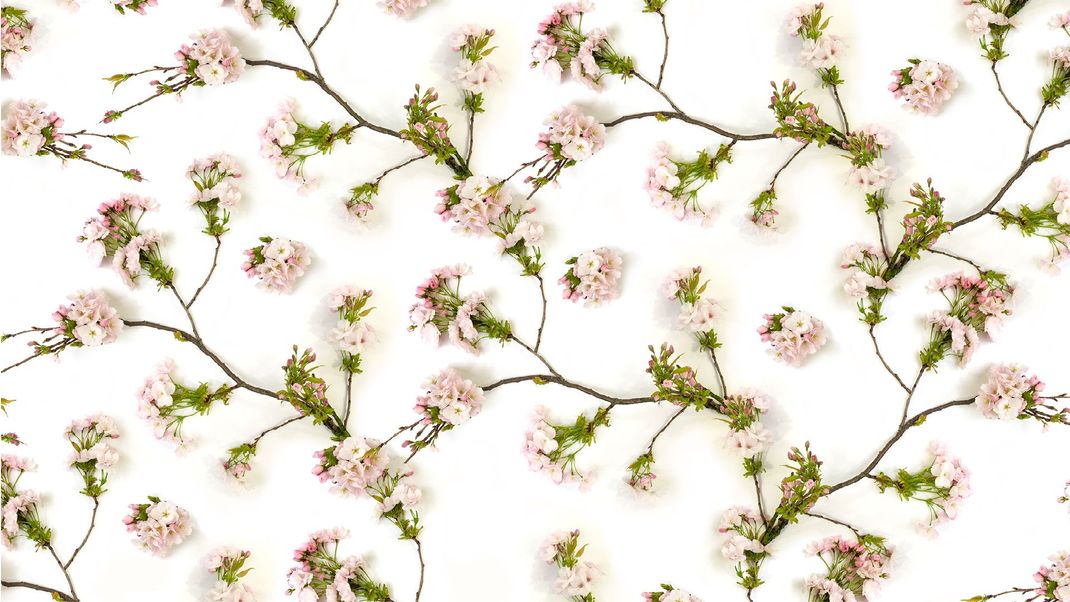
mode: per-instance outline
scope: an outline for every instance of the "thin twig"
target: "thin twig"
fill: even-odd
[[[927,251],[934,254],[941,255],[967,263],[980,273],[985,271],[979,264],[965,257],[954,254],[950,252],[929,248]]]
[[[539,351],[541,344],[544,327],[546,322],[547,310],[547,298],[546,296],[544,280],[540,273],[535,275],[538,281],[542,306],[541,316],[536,341],[534,348],[535,353]]]
[[[475,111],[471,109],[468,110],[467,129],[467,146],[465,154],[465,162],[469,163],[474,147],[474,133]]]
[[[184,312],[193,331],[194,335],[198,338],[200,337],[195,321],[190,310],[189,305],[184,300],[173,283],[169,283],[167,286],[172,292],[178,301]]]
[[[653,452],[654,446],[657,440],[679,416],[683,414],[688,409],[687,405],[678,409],[663,425],[652,437],[648,445],[647,452],[648,454]]]
[[[408,159],[385,170],[376,177],[374,181],[377,186],[387,175],[408,165],[426,158],[430,155],[420,155]]]
[[[419,602],[421,597],[424,583],[425,563],[422,551],[422,545],[420,541],[416,536],[413,540],[416,546],[420,567],[419,582],[417,591],[415,595],[415,602]]]
[[[665,14],[660,9],[657,12],[660,18],[664,39],[663,56],[659,70],[659,74],[656,86],[660,90],[663,81],[665,68],[667,63],[669,52],[669,35],[667,27],[666,18]]]
[[[710,123],[700,120],[680,111],[650,111],[625,115],[603,124],[608,128],[616,126],[629,121],[653,117],[660,119],[672,119],[682,121],[714,132],[733,140],[750,141],[772,139],[777,138],[773,133],[753,134],[740,134],[729,131]]]
[[[186,331],[173,327],[149,321],[137,320],[123,320],[125,325],[136,327],[146,327],[178,335],[179,339],[193,344],[205,355],[210,359],[229,377],[236,383],[235,388],[242,388],[278,400],[276,393],[267,389],[253,385],[240,377],[224,362],[213,352],[204,343],[200,338]]]
[[[510,334],[509,340],[514,341],[533,355],[555,376],[561,377],[560,375],[540,352],[520,339]]]
[[[308,45],[310,48],[315,45],[318,40],[332,20],[339,5],[339,0],[335,0],[333,7],[328,16]]]
[[[62,565],[64,569],[68,569],[88,541],[95,526],[95,521],[99,505],[99,497],[94,497],[90,523],[82,541],[74,551],[68,561]]]
[[[70,595],[59,590],[29,582],[21,581],[6,581],[0,581],[0,583],[3,587],[16,588],[25,588],[50,594],[58,597],[65,602],[78,602],[77,598]]]
[[[805,515],[816,518],[847,528],[853,532],[857,537],[861,537],[862,535],[861,531],[857,528],[846,522],[814,512],[804,512]]]
[[[911,393],[911,389],[896,372],[890,366],[883,356],[877,339],[875,333],[875,325],[871,324],[868,329],[869,334],[876,354],[886,371],[892,376],[908,395]]]
[[[682,113],[682,110],[660,87],[647,79],[641,74],[633,69],[630,75],[634,76],[653,90],[657,92],[672,108],[674,111]]]
[[[423,419],[421,418],[410,424],[401,427],[393,434],[385,440],[375,446],[375,450],[380,449],[401,434],[414,428],[422,423]]]
[[[314,70],[319,77],[322,78],[322,74],[318,62],[311,45],[306,40],[299,27],[294,22],[291,26],[304,47],[313,64]]]
[[[215,235],[216,243],[210,268],[203,281],[200,286],[196,289],[195,293],[187,304],[185,304],[186,309],[189,310],[207,285],[213,274],[217,266],[218,258],[221,245],[221,237]]]
[[[63,574],[67,582],[70,591],[71,597],[77,600],[78,596],[69,573],[66,567],[60,559],[53,546],[49,543],[44,547],[48,550]]]
[[[836,84],[831,84],[832,94],[840,116],[843,125],[844,131],[843,133],[845,137],[850,135],[850,128],[846,112],[845,110]]]
[[[768,188],[773,189],[778,178],[785,169],[809,146],[810,142],[806,142],[790,155],[789,157],[773,175]]]
[[[992,61],[990,66],[999,92],[1005,102],[1026,127],[1032,130],[1034,129],[1022,113],[1011,101],[1004,90],[997,69],[997,61]]]
[[[251,446],[255,448],[256,446],[263,437],[270,433],[280,429],[294,422],[307,418],[307,415],[299,415],[285,420],[273,426],[266,429],[256,436],[250,443]]]
[[[905,400],[901,418],[901,424],[906,422],[911,402],[914,395],[917,389],[919,382],[926,370],[924,366],[919,369],[919,370],[915,379],[908,392],[908,394]]]
[[[504,385],[522,382],[532,381],[538,384],[552,383],[580,391],[588,395],[609,403],[611,407],[617,405],[630,405],[648,403],[653,403],[657,401],[651,397],[618,398],[598,391],[586,386],[568,380],[556,374],[532,374],[505,378],[490,384],[480,387],[485,391],[489,391]]]
[[[727,395],[727,385],[714,348],[708,348],[711,361],[717,375],[722,397]]]
[[[1030,129],[1030,132],[1027,138],[1026,145],[1023,154],[1023,162],[1028,158],[1033,139],[1042,117],[1043,116],[1048,105],[1044,103],[1039,111],[1035,121]]]
[[[353,373],[347,370],[345,380],[345,402],[343,420],[343,425],[348,431],[348,424],[352,402],[352,387]]]

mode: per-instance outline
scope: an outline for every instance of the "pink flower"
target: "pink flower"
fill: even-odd
[[[563,296],[574,302],[583,301],[587,307],[596,306],[613,299],[618,295],[622,261],[618,253],[606,247],[601,247],[572,258],[567,263],[572,266],[559,281],[564,287]]]
[[[429,0],[382,0],[377,4],[386,12],[400,18],[411,18],[419,9],[427,6]]]
[[[137,545],[157,556],[166,556],[174,546],[179,544],[193,532],[190,517],[186,510],[170,502],[158,500],[154,501],[150,497],[150,503],[130,505],[132,512],[122,521],[127,525],[127,531],[133,533]]]
[[[981,387],[975,402],[986,418],[1006,420],[1018,418],[1030,403],[1034,402],[1039,393],[1044,389],[1044,385],[1037,376],[1028,374],[1023,366],[1016,364],[999,364],[991,368],[988,379]]]
[[[278,293],[287,293],[292,291],[297,279],[303,275],[311,262],[307,249],[303,243],[289,239],[266,236],[260,239],[263,244],[244,251],[247,259],[242,268],[250,278],[256,277],[259,281],[257,285],[264,289]]]
[[[545,122],[548,127],[547,131],[539,136],[538,149],[546,151],[548,159],[577,162],[587,159],[603,147],[604,141],[605,127],[592,117],[582,114],[576,105],[569,105],[550,115]]]
[[[804,312],[785,307],[785,313],[766,314],[764,324],[758,330],[761,340],[770,344],[769,353],[776,359],[791,365],[798,365],[806,357],[813,354],[825,344],[826,340],[824,325],[821,321]]]

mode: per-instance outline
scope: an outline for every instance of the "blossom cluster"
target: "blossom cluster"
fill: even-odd
[[[855,539],[838,536],[831,536],[807,545],[806,554],[820,557],[827,570],[825,575],[814,574],[807,579],[808,602],[822,602],[863,600],[872,599],[883,581],[888,578],[887,570],[893,552],[885,546],[882,538],[870,535],[863,535]]]
[[[597,410],[591,419],[581,413],[572,424],[556,424],[549,422],[548,409],[538,405],[533,411],[529,427],[526,432],[523,452],[531,470],[547,474],[557,484],[577,482],[585,486],[588,478],[576,465],[577,456],[585,448],[594,443],[596,430],[600,427],[609,425],[609,411],[604,408]]]
[[[666,298],[678,301],[680,308],[677,318],[677,327],[693,334],[702,348],[713,350],[720,347],[714,327],[714,322],[722,313],[724,309],[720,303],[711,297],[704,295],[709,282],[701,279],[701,265],[690,268],[681,268],[673,272],[664,282],[662,290]]]
[[[112,267],[128,286],[134,287],[137,278],[144,272],[162,288],[173,285],[174,271],[163,259],[160,249],[162,234],[156,230],[141,230],[140,223],[145,212],[158,210],[158,205],[154,199],[124,193],[117,198],[100,204],[95,216],[86,221],[78,240],[85,243],[90,258],[97,264],[110,257]]]
[[[592,590],[597,578],[603,572],[592,562],[581,558],[587,547],[579,542],[580,533],[578,529],[570,532],[562,531],[554,533],[544,541],[540,550],[540,557],[548,564],[552,564],[558,566],[558,574],[553,586],[557,593],[569,597],[575,602],[594,602]]]
[[[464,92],[464,107],[474,113],[482,112],[483,95],[491,84],[501,81],[495,66],[487,59],[494,49],[489,45],[494,34],[494,30],[471,25],[467,25],[456,31],[450,38],[450,47],[462,56],[453,73],[453,78]]]
[[[284,386],[277,394],[280,400],[290,405],[303,416],[312,416],[314,424],[324,424],[337,438],[345,438],[348,434],[342,420],[331,405],[327,397],[327,383],[315,373],[316,367],[314,363],[317,357],[312,349],[306,349],[299,354],[297,345],[294,345],[291,356],[284,365]]]
[[[779,87],[774,83],[769,108],[773,110],[778,126],[773,133],[778,138],[788,137],[802,143],[815,143],[819,146],[823,146],[837,134],[836,130],[821,118],[814,103],[802,101],[802,92],[798,90],[797,84],[790,80],[785,80]]]
[[[442,433],[467,422],[481,411],[484,397],[484,391],[468,379],[463,378],[459,373],[452,369],[445,369],[427,379],[423,385],[425,392],[417,398],[415,411],[423,417],[421,430],[414,440],[407,443],[408,447],[415,451],[434,444],[438,436]]]
[[[770,345],[769,354],[779,361],[792,365],[798,365],[807,357],[813,354],[826,343],[825,328],[823,322],[809,314],[789,306],[783,306],[783,312],[763,315],[764,323],[757,331],[762,341]]]
[[[405,105],[407,116],[407,128],[400,131],[401,138],[409,141],[425,155],[435,158],[436,163],[445,164],[456,172],[467,172],[467,163],[449,137],[449,122],[437,113],[439,96],[433,87],[421,92],[417,85],[415,93]]]
[[[894,491],[901,499],[922,501],[927,507],[929,512],[929,521],[920,523],[918,527],[921,532],[931,536],[936,536],[936,526],[956,518],[962,502],[971,495],[970,480],[970,473],[961,463],[959,459],[949,454],[945,446],[937,442],[933,442],[928,449],[933,456],[931,463],[920,471],[912,472],[904,468],[898,469],[894,476],[881,472],[873,477],[875,482],[882,493],[888,490]]]
[[[1034,419],[1044,423],[1061,423],[1070,424],[1070,407],[1056,409],[1050,402],[1057,398],[1040,396],[1046,385],[1035,375],[1030,375],[1024,366],[1016,364],[997,364],[990,369],[988,379],[981,387],[974,401],[986,418],[1003,420],[1018,419]]]
[[[49,152],[49,148],[65,136],[58,131],[65,121],[54,112],[45,112],[45,103],[33,100],[21,100],[14,103],[6,113],[2,128],[2,148],[4,154],[25,157]]]
[[[172,361],[166,360],[159,365],[151,375],[147,377],[138,392],[138,416],[146,421],[152,429],[155,437],[175,447],[176,451],[185,451],[191,443],[184,436],[182,429],[186,419],[199,415],[206,415],[217,401],[224,403],[228,402],[232,387],[225,386],[213,389],[206,383],[201,383],[195,387],[189,387],[175,381],[173,375],[175,368]]]
[[[585,34],[581,28],[583,14],[593,9],[593,4],[588,0],[574,0],[555,6],[554,12],[541,21],[536,31],[540,36],[532,46],[532,68],[540,68],[551,79],[559,82],[566,70],[576,80],[594,90],[601,90],[601,80],[606,74],[618,75],[625,79],[634,74],[633,60],[616,52],[610,43],[608,31],[599,27]]]
[[[34,26],[34,20],[29,17],[26,10],[4,5],[0,10],[0,69],[9,73],[18,68],[23,58],[31,49],[31,42]]]
[[[381,0],[377,4],[387,13],[400,18],[411,18],[418,10],[427,6],[429,0]]]
[[[228,231],[226,227],[229,221],[229,210],[237,206],[243,196],[237,186],[235,180],[242,177],[242,173],[236,161],[231,155],[221,153],[196,160],[188,167],[186,174],[193,184],[196,190],[190,197],[190,204],[201,212],[206,222],[204,233],[218,238]]]
[[[166,556],[174,546],[179,544],[192,533],[192,522],[188,512],[175,504],[150,495],[147,503],[129,505],[130,513],[122,519],[129,533],[133,533],[135,544],[157,556]]]
[[[718,167],[723,163],[731,161],[731,146],[723,143],[714,154],[702,149],[693,161],[680,161],[669,158],[669,146],[663,142],[657,145],[653,153],[651,166],[647,169],[646,190],[653,206],[664,209],[672,214],[677,220],[694,219],[701,220],[704,225],[708,225],[714,216],[712,210],[704,208],[698,200],[699,191],[708,183],[716,179]]]
[[[257,278],[259,287],[277,293],[288,293],[292,290],[298,278],[304,274],[311,261],[307,247],[301,242],[279,237],[264,236],[259,239],[262,244],[246,250],[246,259],[241,268],[251,278]]]
[[[100,291],[91,290],[77,292],[69,297],[71,303],[59,307],[52,315],[58,326],[49,331],[50,335],[47,339],[30,343],[38,355],[58,353],[67,347],[96,346],[114,342],[122,331],[124,324],[118,313],[108,302]]]
[[[368,573],[363,559],[352,555],[341,560],[338,556],[338,543],[350,534],[344,528],[335,528],[312,533],[307,542],[294,551],[293,558],[297,564],[287,572],[287,593],[294,596],[302,602],[320,600],[324,595],[329,600],[346,601],[387,602],[391,600],[388,586],[372,580]]]
[[[68,460],[68,465],[79,473],[82,478],[84,486],[80,493],[95,499],[104,493],[109,470],[119,461],[119,454],[112,444],[112,440],[119,438],[119,432],[116,424],[112,418],[101,414],[97,414],[74,421],[66,428],[65,434],[73,449]]]
[[[368,302],[372,295],[372,291],[352,286],[344,286],[332,291],[328,303],[330,310],[337,313],[338,319],[336,326],[330,333],[331,342],[340,350],[342,367],[347,372],[354,374],[361,374],[361,355],[369,343],[375,339],[375,330],[365,319],[374,308],[368,307]]]
[[[416,288],[417,303],[410,308],[410,331],[418,330],[426,341],[437,344],[441,336],[447,334],[451,342],[471,353],[478,354],[478,345],[485,338],[495,339],[505,344],[512,336],[509,322],[495,318],[486,304],[487,296],[480,291],[462,297],[459,289],[461,278],[471,272],[467,265],[446,266],[433,270],[431,276]]]
[[[884,208],[884,190],[895,175],[894,168],[886,164],[883,158],[883,151],[892,145],[890,133],[878,126],[870,125],[852,132],[845,140],[845,148],[849,153],[851,165],[847,180],[867,196],[867,208],[871,213]]]
[[[1026,2],[1005,2],[1001,0],[963,0],[962,4],[971,7],[965,22],[967,30],[978,39],[985,58],[994,63],[1008,56],[1004,48],[1006,37],[1009,32],[1015,25],[1014,15],[1024,6]]]
[[[461,182],[438,192],[439,202],[435,209],[444,221],[453,222],[455,231],[466,235],[493,236],[497,238],[499,251],[515,259],[520,265],[525,275],[537,275],[543,267],[540,250],[536,245],[541,241],[544,231],[543,226],[529,217],[535,212],[535,207],[525,202],[516,203],[502,182],[494,178],[472,175]]]
[[[251,569],[244,568],[246,560],[250,557],[250,552],[229,546],[222,546],[211,551],[205,559],[205,566],[208,571],[215,574],[217,581],[207,595],[206,600],[210,602],[256,602],[256,597],[251,587],[240,581]]]
[[[586,307],[597,306],[614,299],[618,296],[622,262],[620,255],[615,251],[606,247],[600,247],[571,258],[565,262],[570,267],[558,282],[563,285],[563,298],[576,302],[583,301]]]
[[[1042,596],[1043,602],[1070,602],[1070,552],[1062,551],[1050,557],[1051,564],[1042,566],[1035,575],[1038,585],[1036,591],[1037,595]]]
[[[889,286],[882,276],[887,265],[887,261],[882,251],[872,244],[864,243],[856,243],[851,245],[844,250],[840,265],[842,269],[849,270],[849,274],[843,286],[844,291],[852,298],[860,299],[867,296],[872,291],[886,291]]]
[[[909,66],[892,72],[893,80],[889,87],[895,98],[903,100],[905,108],[913,112],[929,115],[937,114],[942,104],[947,101],[958,86],[958,80],[953,70],[948,65],[933,61],[914,58],[908,60]]]
[[[183,44],[175,54],[175,58],[183,63],[186,75],[197,80],[193,85],[219,85],[236,81],[244,70],[245,62],[239,51],[230,41],[229,37],[224,30],[202,30],[190,36],[193,44]]]
[[[825,32],[829,21],[822,16],[824,6],[822,2],[815,4],[798,6],[791,11],[785,24],[785,29],[792,37],[800,37],[803,43],[799,58],[801,64],[818,71],[825,85],[837,85],[841,83],[836,64],[846,48],[846,42],[838,35]]]
[[[959,272],[934,279],[929,285],[929,290],[941,293],[949,305],[949,309],[930,312],[926,320],[931,326],[930,342],[920,353],[921,362],[926,369],[932,369],[940,361],[949,354],[958,358],[960,364],[966,364],[972,356],[983,332],[992,337],[996,336],[1002,328],[1005,318],[1011,314],[1011,297],[1014,291],[1003,275],[992,272],[984,272],[977,276],[969,276]]]
[[[586,115],[575,105],[568,105],[550,115],[544,122],[548,129],[540,134],[536,147],[545,154],[535,176],[528,176],[528,181],[533,182],[536,189],[555,181],[563,170],[589,158],[604,146],[605,126],[592,116]]]
[[[37,506],[40,500],[39,494],[33,490],[19,490],[18,485],[23,473],[36,470],[36,464],[31,460],[5,453],[0,459],[0,529],[5,547],[12,550],[21,532],[39,548],[50,544],[52,532],[41,520]]]
[[[766,535],[766,523],[760,514],[752,509],[736,506],[728,509],[721,518],[718,528],[719,533],[728,534],[721,548],[721,554],[729,561],[736,564],[736,572],[741,586],[751,589],[759,584],[758,570],[763,559],[768,553],[763,542]]]
[[[356,125],[344,124],[336,129],[328,122],[323,122],[316,128],[297,120],[295,116],[296,108],[296,100],[289,98],[281,103],[275,115],[271,116],[260,132],[260,155],[269,160],[275,169],[277,177],[299,184],[299,193],[304,194],[315,188],[316,180],[306,177],[304,169],[306,161],[311,157],[329,154],[337,142],[350,143],[353,134],[356,130]]]
[[[700,598],[682,589],[675,588],[670,584],[663,584],[661,591],[643,593],[643,598],[644,602],[703,602]]]
[[[718,410],[725,417],[721,419],[728,424],[730,429],[726,439],[726,445],[738,453],[743,459],[745,476],[756,475],[764,470],[763,457],[772,442],[772,435],[761,421],[762,415],[768,411],[770,406],[768,398],[761,392],[751,389],[744,389],[736,393],[726,395]]]

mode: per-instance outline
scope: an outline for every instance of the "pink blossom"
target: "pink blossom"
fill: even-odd
[[[264,237],[260,239],[263,244],[244,251],[247,258],[242,268],[250,278],[257,278],[259,287],[272,292],[281,293],[291,292],[296,282],[305,272],[311,261],[308,251],[303,243],[285,238],[274,237]]]
[[[574,302],[583,301],[586,306],[596,306],[613,299],[618,295],[622,261],[618,253],[606,247],[601,247],[574,257],[568,263],[572,266],[558,282],[564,286],[563,297]]]

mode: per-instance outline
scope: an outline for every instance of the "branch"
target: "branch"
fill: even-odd
[[[424,583],[425,563],[422,551],[422,544],[418,538],[414,537],[413,540],[416,546],[420,566],[419,583],[417,591],[415,595],[415,602],[419,602],[421,597]]]
[[[655,91],[671,106],[674,111],[682,113],[682,111],[668,95],[657,85],[656,85],[647,79],[641,74],[633,69],[630,75],[634,76],[649,87]]]
[[[84,547],[89,539],[92,532],[95,526],[95,521],[99,505],[99,498],[94,496],[93,500],[94,504],[92,510],[90,524],[81,542],[72,554],[68,561],[62,565],[64,569],[69,568],[77,556]]]
[[[235,388],[241,388],[278,400],[276,393],[264,388],[253,385],[241,378],[213,352],[209,349],[199,337],[177,328],[149,321],[131,320],[123,320],[125,325],[136,327],[146,327],[174,334],[178,340],[191,343],[210,359],[229,377],[236,383]]]
[[[218,258],[221,245],[221,236],[215,236],[216,242],[210,269],[207,274],[202,283],[196,290],[194,295],[186,305],[185,303],[185,308],[189,310],[207,285],[213,274],[217,266]]]
[[[785,169],[809,146],[810,142],[806,142],[795,151],[790,156],[774,174],[772,177],[768,188],[773,189],[778,178]]]
[[[510,335],[508,340],[515,342],[532,354],[555,376],[560,377],[560,375],[542,354],[534,348],[523,341],[512,335]]]
[[[678,111],[650,111],[625,115],[603,124],[608,128],[614,127],[623,123],[634,120],[652,117],[663,119],[674,119],[698,126],[734,140],[748,141],[772,139],[777,138],[773,133],[753,134],[740,134],[731,132],[720,127],[695,118],[685,113]]]
[[[836,84],[831,84],[832,94],[840,116],[844,130],[843,134],[845,137],[850,135],[850,129],[847,116],[839,94],[838,87]]]
[[[186,315],[195,336],[200,339],[200,336],[195,321],[190,311],[189,306],[184,300],[177,290],[173,283],[169,283],[167,286],[171,291],[178,301],[183,310]]]
[[[63,574],[67,582],[70,591],[71,597],[76,600],[78,599],[73,582],[67,569],[55,551],[54,547],[50,543],[45,546],[48,550]]]
[[[347,370],[345,378],[345,402],[343,418],[343,425],[348,431],[348,425],[352,402],[352,387],[353,373]]]
[[[970,223],[989,213],[1002,199],[1012,186],[1027,170],[1034,163],[1047,158],[1049,152],[1062,148],[1070,144],[1070,138],[1052,144],[1034,153],[1023,160],[1017,171],[1008,179],[992,200],[981,209],[970,215],[953,223],[950,232],[962,226]]]
[[[663,58],[659,69],[659,73],[656,86],[659,90],[663,81],[665,68],[668,59],[669,49],[669,35],[666,22],[666,18],[663,12],[661,10],[657,11],[660,18],[664,39]]]
[[[999,92],[1006,104],[1018,117],[1024,125],[1032,131],[1036,128],[1029,123],[1022,113],[1011,101],[1004,90],[997,69],[997,61],[992,61],[990,66]]]
[[[911,388],[907,386],[900,376],[892,369],[883,356],[877,339],[875,335],[875,325],[871,324],[868,329],[869,334],[876,354],[887,372],[892,376],[908,395],[912,392]]]
[[[543,332],[546,321],[547,309],[547,299],[545,291],[545,283],[540,273],[535,275],[538,281],[542,305],[542,308],[540,322],[537,334],[536,342],[533,350],[537,353],[541,345]]]
[[[271,427],[263,431],[250,442],[250,445],[255,448],[258,443],[263,437],[272,432],[280,429],[294,422],[307,418],[307,415],[303,414],[290,418]]]
[[[333,7],[328,16],[308,45],[309,49],[314,46],[327,27],[331,22],[339,5],[339,0],[335,0]]]

